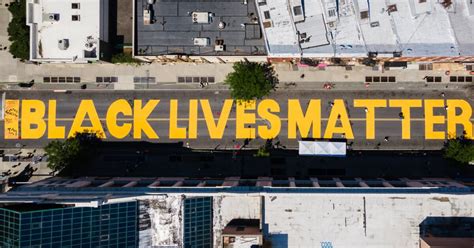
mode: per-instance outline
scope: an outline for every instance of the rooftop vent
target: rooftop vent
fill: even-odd
[[[445,0],[441,2],[441,4],[444,8],[448,8],[451,7],[452,3],[453,4],[452,0]]]
[[[215,45],[215,50],[216,52],[220,52],[225,51],[225,46],[223,45]]]
[[[192,19],[193,23],[202,24],[208,24],[211,22],[211,18],[212,14],[208,12],[193,12],[192,15]]]
[[[59,21],[59,14],[50,13],[47,13],[43,14],[43,21],[46,22],[55,22]]]
[[[60,50],[67,50],[69,46],[69,40],[67,39],[62,39],[58,41],[58,46]]]

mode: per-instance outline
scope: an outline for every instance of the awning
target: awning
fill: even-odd
[[[299,155],[322,156],[346,156],[346,142],[340,142],[318,141],[299,141]]]

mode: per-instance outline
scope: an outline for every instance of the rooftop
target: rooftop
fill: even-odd
[[[255,1],[229,0],[216,1],[208,0],[166,0],[156,1],[150,5],[148,0],[136,0],[135,12],[135,55],[152,56],[174,54],[223,56],[228,55],[266,55],[263,37],[258,21]]]
[[[30,27],[30,59],[33,61],[87,61],[99,59],[99,42],[101,30],[101,17],[102,1],[96,0],[28,0],[27,11],[27,23]]]
[[[453,1],[450,5],[434,0],[421,1],[413,0],[393,0],[387,1],[349,0],[345,1],[327,0],[292,0],[288,9],[286,0],[274,0],[272,1],[263,1],[258,6],[259,15],[264,17],[262,23],[266,40],[269,56],[274,57],[296,56],[311,57],[329,57],[333,56],[344,57],[360,57],[365,56],[369,53],[377,53],[381,56],[397,56],[412,57],[435,56],[474,56],[474,43],[472,39],[474,32],[474,14],[472,1],[467,0]],[[299,5],[300,11],[295,12]]]
[[[289,180],[288,185],[282,187],[278,185],[255,187],[243,183],[238,186],[227,186],[209,187],[204,184],[191,186],[185,181],[169,178],[173,186],[161,179],[153,179],[142,182],[140,178],[114,178],[113,182],[121,182],[115,187],[105,179],[99,181],[96,187],[88,187],[86,181],[92,178],[66,179],[52,178],[43,181],[19,187],[0,196],[0,202],[31,202],[73,204],[81,207],[134,201],[138,200],[140,212],[139,227],[140,244],[147,247],[156,246],[179,246],[183,240],[183,232],[186,219],[193,218],[186,215],[186,199],[198,197],[212,197],[212,206],[205,211],[212,211],[212,223],[213,243],[217,246],[225,241],[223,237],[226,227],[235,219],[260,220],[263,236],[271,241],[274,247],[318,247],[322,245],[337,247],[419,247],[420,239],[425,232],[421,224],[442,223],[432,216],[449,217],[470,217],[474,214],[472,193],[471,189],[461,191],[441,186],[452,182],[441,179],[431,179],[430,183],[423,181],[410,181],[406,183],[414,186],[401,188],[380,186],[372,188],[368,180],[363,187],[354,186],[354,182],[349,183],[336,181],[331,188],[315,187],[315,183],[324,183],[313,179],[312,186],[296,187],[302,182]],[[228,185],[236,185],[230,178]],[[359,181],[358,186],[365,184]]]
[[[262,235],[272,243],[273,247],[401,247],[413,248],[420,247],[420,224],[430,216],[459,216],[468,217],[473,215],[473,195],[429,194],[408,195],[404,194],[395,195],[379,194],[372,195],[354,194],[307,194],[303,196],[289,193],[267,194],[243,195],[232,194],[206,195],[212,196],[213,206],[212,212],[213,220],[213,242],[216,247],[220,247],[225,240],[226,232],[226,226],[235,219],[262,219]],[[183,217],[182,206],[185,199],[196,197],[191,194],[178,193],[146,196],[139,200],[143,215],[147,219],[142,223],[147,223],[140,231],[140,245],[151,246],[178,246],[182,243]],[[234,236],[243,236],[236,232]]]

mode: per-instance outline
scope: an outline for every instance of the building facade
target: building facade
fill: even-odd
[[[136,247],[138,243],[137,236],[137,225],[138,203],[134,201],[114,204],[107,204],[96,207],[76,207],[72,205],[34,204],[7,204],[0,208],[0,246],[12,248],[21,247]]]

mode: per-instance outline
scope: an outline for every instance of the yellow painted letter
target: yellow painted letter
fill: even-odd
[[[223,135],[230,113],[234,101],[230,99],[226,99],[222,108],[217,124],[215,123],[214,116],[211,109],[208,99],[202,99],[200,101],[204,116],[209,133],[210,139],[222,139]]]
[[[247,113],[244,111],[249,110],[255,110],[256,106],[256,101],[254,100],[249,100],[251,101],[246,101],[238,102],[236,108],[236,138],[239,139],[251,138],[251,139],[255,138],[255,130],[254,128],[250,128],[244,127],[248,124],[255,124],[256,119],[255,117],[255,113]]]
[[[191,139],[196,139],[197,137],[198,114],[198,100],[194,99],[190,99],[192,100],[189,100],[189,110],[188,129],[188,138]]]
[[[149,100],[142,108],[142,100],[134,100],[134,109],[133,128],[134,126],[133,135],[134,139],[141,139],[142,135],[142,130],[148,138],[154,139],[158,139],[158,136],[150,125],[147,119],[159,102],[159,100]]]
[[[36,139],[41,138],[44,134],[46,130],[46,124],[44,120],[45,110],[45,105],[42,101],[38,100],[22,100],[21,111],[21,139]],[[33,129],[32,125],[36,126]]]
[[[436,116],[435,117],[433,108],[437,107],[439,108],[443,108],[444,106],[444,100],[431,100],[429,99],[424,101],[425,123],[425,139],[445,139],[445,132],[443,131],[434,131],[434,125],[437,124],[444,124],[445,122],[445,116]]]
[[[470,119],[472,115],[472,108],[468,102],[464,100],[447,100],[447,107],[448,105],[447,113],[447,132],[451,139],[456,137],[456,127],[458,124],[462,125],[465,133],[465,137],[469,139],[473,139],[473,127],[472,123]],[[460,115],[456,115],[456,109],[458,108],[462,110]]]
[[[363,107],[365,108],[366,116],[366,139],[375,139],[375,109],[378,107],[386,107],[387,105],[386,100],[378,99],[366,99],[368,100],[360,99],[354,99],[354,107]]]
[[[56,100],[49,100],[48,109],[48,138],[51,139],[64,139],[65,137],[65,127],[63,126],[56,126]]]
[[[421,107],[422,105],[422,101],[418,99],[411,99],[403,100],[399,99],[395,99],[393,100],[389,100],[389,103],[390,107],[400,107],[401,109],[401,113],[403,114],[402,123],[402,139],[411,139],[411,108],[414,107]]]
[[[128,101],[124,99],[120,99],[113,102],[109,107],[107,111],[106,122],[108,129],[109,133],[114,137],[118,139],[122,139],[130,134],[132,127],[132,123],[125,123],[121,126],[117,124],[118,113],[124,114],[122,115],[132,117],[132,109]]]
[[[327,124],[327,126],[324,135],[324,139],[331,139],[335,133],[339,133],[344,135],[348,139],[354,139],[354,137],[352,129],[344,102],[342,99],[335,99]],[[336,126],[338,118],[341,122],[341,126],[339,127]]]
[[[306,114],[303,114],[299,100],[295,99],[288,99],[288,139],[296,139],[296,131],[298,128],[301,138],[307,138],[309,135],[310,127],[312,127],[312,138],[321,138],[321,100],[311,99],[306,110]]]
[[[68,137],[73,137],[77,133],[81,133],[87,131],[93,132],[97,134],[97,136],[101,138],[105,138],[105,134],[101,123],[95,107],[93,101],[94,100],[82,100],[80,104],[75,117],[71,128]],[[91,127],[83,127],[82,124],[86,117],[87,115],[92,125]]]
[[[170,102],[170,106],[169,127],[169,138],[172,139],[185,139],[186,137],[186,128],[178,127],[178,100],[176,99],[171,99]]]
[[[266,124],[258,127],[258,132],[259,136],[263,139],[270,139],[275,138],[279,134],[281,127],[281,122],[280,118],[276,115],[271,113],[274,112],[278,113],[281,110],[278,104],[275,100],[267,99],[260,102],[257,110],[259,117],[265,120]]]

